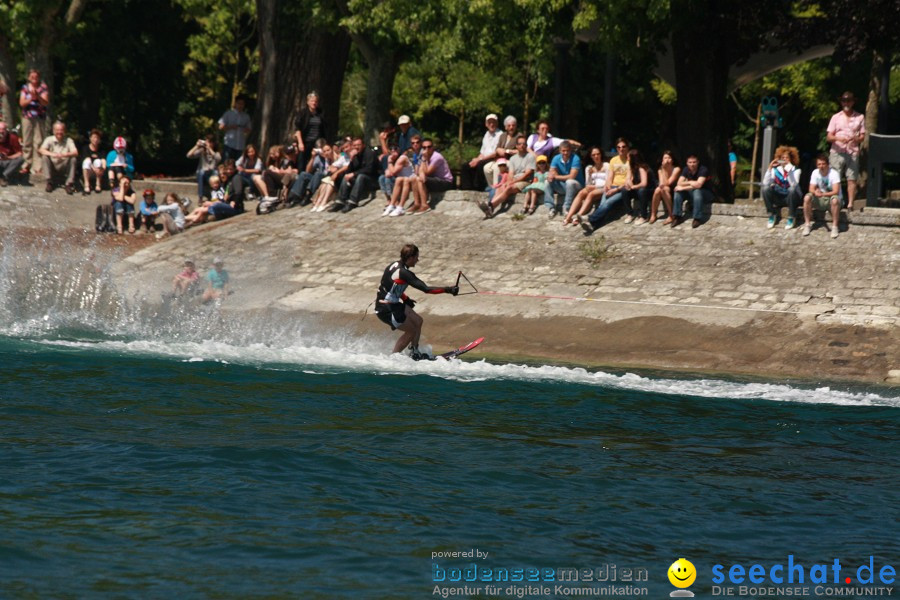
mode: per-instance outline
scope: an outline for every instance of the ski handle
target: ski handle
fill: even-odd
[[[479,293],[477,289],[465,275],[461,270],[458,273],[456,283],[455,285],[458,287],[460,282],[460,279],[464,279],[467,284],[471,287],[473,291],[467,292],[461,292],[456,295],[466,295],[477,294]]]

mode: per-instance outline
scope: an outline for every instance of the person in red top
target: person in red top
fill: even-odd
[[[9,131],[6,122],[0,122],[0,186],[5,187],[11,177],[15,175],[23,164],[24,160],[21,144],[17,136]]]
[[[848,210],[852,211],[857,189],[857,180],[860,172],[859,159],[860,145],[866,137],[865,116],[854,110],[855,97],[852,92],[846,91],[840,96],[841,111],[833,115],[827,128],[827,140],[831,145],[829,157],[830,167],[834,169],[847,180]]]

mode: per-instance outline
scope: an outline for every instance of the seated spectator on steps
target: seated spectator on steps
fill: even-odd
[[[135,212],[136,194],[131,185],[131,179],[125,175],[119,180],[117,185],[112,191],[114,211],[116,216],[117,231],[118,235],[123,233],[123,216],[127,216],[129,225],[128,232],[135,233]]]
[[[378,136],[380,149],[381,151],[380,158],[383,159],[390,154],[391,147],[395,146],[399,147],[396,142],[396,126],[390,121],[385,121],[382,126]]]
[[[551,194],[545,194],[544,202],[548,209],[548,213],[551,218],[556,216],[559,212],[556,206],[554,194],[564,194],[563,212],[568,212],[576,195],[584,186],[584,174],[579,156],[574,151],[570,142],[564,140],[559,147],[559,154],[553,157],[550,163],[550,171],[548,177],[550,184]]]
[[[405,214],[405,205],[414,184],[415,176],[415,171],[410,153],[403,153],[398,155],[396,159],[389,167],[385,175],[393,178],[394,184],[390,201],[383,211],[382,216],[398,217]]]
[[[518,152],[517,143],[517,138],[521,135],[518,131],[517,119],[513,115],[509,115],[504,118],[503,125],[504,129],[499,138],[496,151],[498,158],[507,158],[508,160]],[[527,145],[527,138],[523,136],[526,140]]]
[[[11,179],[17,175],[24,162],[24,156],[18,136],[8,130],[8,125],[4,122],[0,122],[0,187],[5,187]]]
[[[264,167],[262,161],[258,155],[256,147],[252,144],[247,144],[241,157],[235,163],[235,167],[238,175],[243,181],[248,197],[254,186],[253,176],[262,174]]]
[[[305,206],[311,202],[311,198],[315,196],[322,180],[327,174],[333,159],[332,146],[322,139],[317,143],[317,147],[312,150],[312,157],[308,162],[304,171],[298,174],[289,192],[288,201],[290,206]]]
[[[43,171],[47,178],[46,192],[52,192],[54,188],[53,180],[61,175],[65,175],[65,189],[67,194],[73,195],[78,152],[73,140],[66,135],[66,127],[64,123],[58,121],[53,124],[53,134],[44,139],[40,146],[39,151],[43,158]]]
[[[714,198],[706,167],[701,165],[697,155],[690,155],[687,159],[685,168],[680,177],[675,189],[673,212],[673,221],[670,227],[675,227],[684,221],[683,215],[683,201],[690,199],[693,205],[693,215],[692,228],[700,226],[703,213],[704,205],[712,202]]]
[[[572,224],[579,224],[583,218],[591,211],[594,202],[600,199],[604,192],[609,171],[609,163],[605,162],[602,150],[597,146],[590,148],[590,157],[592,162],[585,170],[585,178],[586,184],[584,188],[578,192],[563,222],[563,227]]]
[[[422,152],[416,178],[413,182],[414,202],[411,212],[418,215],[423,214],[431,210],[429,193],[446,192],[454,187],[452,174],[445,158],[435,149],[433,141],[426,138],[421,143]]]
[[[167,236],[174,235],[183,231],[185,227],[185,217],[178,196],[174,193],[169,192],[165,197],[162,204],[159,205],[157,209],[160,221],[163,226],[163,230],[157,235],[157,239]]]
[[[322,179],[317,192],[314,197],[311,212],[322,212],[327,208],[335,192],[336,186],[339,186],[346,171],[349,165],[351,157],[349,151],[348,142],[343,142],[339,152],[334,151],[335,146],[332,146],[332,152],[333,160],[330,166],[328,167],[326,176]]]
[[[140,204],[139,209],[144,227],[147,233],[151,233],[155,227],[155,221],[159,213],[158,206],[155,201],[155,192],[151,189],[145,189],[142,195],[143,196]]]
[[[292,160],[285,152],[285,146],[277,145],[270,148],[262,174],[253,176],[253,180],[265,199],[276,196],[278,192],[285,187],[285,183],[291,184],[298,173],[295,162],[296,158]]]
[[[381,167],[381,173],[378,178],[379,188],[385,196],[387,204],[390,204],[393,194],[393,190],[395,182],[395,177],[390,174],[391,169],[401,155],[399,151],[399,147],[395,145],[390,145],[383,157],[380,157]]]
[[[508,202],[513,202],[517,194],[525,189],[533,179],[536,168],[535,156],[527,151],[525,135],[518,135],[515,141],[518,152],[507,158],[498,158],[496,162],[508,161],[508,171],[509,175],[505,182],[498,183],[495,193],[489,203],[479,202],[479,206],[488,218],[493,217],[497,210]]]
[[[775,150],[775,157],[763,176],[761,192],[768,214],[767,228],[773,228],[779,220],[781,206],[787,206],[788,212],[785,229],[790,229],[794,227],[797,209],[801,203],[800,180],[801,171],[797,167],[799,160],[799,152],[796,147],[780,146]]]
[[[92,187],[96,193],[102,193],[102,183],[107,170],[106,154],[101,149],[102,134],[98,129],[94,129],[90,132],[88,144],[82,149],[81,156],[81,166],[83,178],[83,195],[90,195]]]
[[[630,177],[626,183],[626,187],[631,210],[622,221],[626,224],[633,223],[639,225],[646,223],[649,217],[649,207],[653,192],[656,187],[656,176],[637,149],[630,149],[629,154]]]
[[[538,122],[537,132],[530,135],[527,140],[528,150],[536,155],[542,155],[547,156],[548,160],[552,158],[556,150],[564,141],[568,141],[575,148],[580,147],[580,143],[574,140],[567,140],[552,136],[549,131],[550,127],[548,121],[542,120]]]
[[[548,177],[549,173],[549,161],[545,155],[538,155],[535,160],[536,162],[536,171],[532,182],[524,188],[525,196],[525,202],[523,207],[522,214],[533,214],[536,209],[538,201],[542,199],[545,195],[550,193]]]
[[[364,145],[362,138],[353,139],[354,154],[341,181],[338,197],[331,209],[332,212],[340,211],[346,213],[356,207],[361,199],[377,188],[378,168],[378,160],[375,151]]]
[[[665,150],[662,155],[659,168],[657,172],[658,185],[652,196],[649,224],[654,224],[657,219],[657,215],[660,202],[663,203],[666,211],[667,217],[663,224],[668,226],[674,219],[672,213],[674,189],[681,174],[681,167],[677,165],[674,154],[671,150]]]
[[[215,135],[211,134],[207,134],[203,139],[198,140],[195,144],[187,153],[187,158],[198,158],[198,163],[196,171],[198,190],[198,199],[202,199],[208,197],[206,189],[209,178],[217,172],[217,166],[221,163],[222,157],[218,150],[218,146]]]
[[[606,185],[599,206],[588,217],[588,221],[580,223],[586,235],[590,235],[595,230],[601,226],[604,219],[611,209],[619,202],[626,197],[627,191],[626,185],[632,177],[628,160],[630,147],[627,141],[623,138],[618,138],[616,145],[617,155],[609,161],[609,174],[606,180]]]
[[[208,287],[204,292],[201,301],[207,303],[213,300],[223,300],[227,297],[228,293],[229,274],[224,268],[224,262],[221,258],[217,257],[213,261],[213,267],[207,274]]]
[[[462,166],[460,177],[460,190],[475,190],[482,191],[494,183],[492,176],[494,168],[490,167],[497,156],[496,150],[501,133],[498,126],[499,122],[496,114],[492,113],[486,116],[485,123],[486,131],[483,137],[482,144],[478,155]]]
[[[106,158],[107,166],[107,174],[110,184],[111,189],[115,186],[115,182],[125,176],[132,178],[134,174],[134,163],[132,154],[127,151],[127,142],[123,137],[119,136],[114,141],[113,146],[113,150],[109,152]]]
[[[173,294],[176,296],[187,294],[195,288],[199,279],[199,273],[195,268],[194,262],[190,259],[184,260],[184,269],[177,275],[173,278]]]
[[[816,169],[812,174],[810,180],[809,191],[803,199],[804,225],[802,231],[803,236],[810,235],[812,227],[813,210],[822,210],[831,213],[832,220],[830,235],[832,239],[837,238],[839,229],[839,217],[842,204],[842,197],[839,171],[829,166],[829,157],[823,153],[816,157]]]

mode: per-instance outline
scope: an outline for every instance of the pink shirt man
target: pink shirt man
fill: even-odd
[[[866,133],[863,115],[853,110],[849,115],[843,110],[833,115],[827,128],[827,133],[834,135],[836,139],[831,146],[831,151],[839,153],[850,154],[856,156],[859,152],[860,137]]]

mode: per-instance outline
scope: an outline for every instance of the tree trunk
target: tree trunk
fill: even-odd
[[[7,93],[0,98],[0,113],[5,121],[12,127],[19,121],[19,115],[17,97],[18,99],[18,91],[16,87],[16,63],[10,52],[7,37],[0,31],[0,83],[4,84],[8,89]]]
[[[368,66],[365,123],[363,138],[367,144],[371,144],[378,139],[378,134],[384,121],[388,119],[392,105],[392,95],[394,82],[400,63],[400,51],[389,51],[378,47],[366,37],[361,35],[351,35],[352,39],[360,50]]]
[[[690,154],[695,154],[699,157],[701,164],[706,166],[713,181],[716,196],[732,202],[733,196],[727,153],[727,134],[722,125],[727,123],[726,116],[727,85],[729,66],[724,49],[718,49],[711,46],[717,43],[727,43],[727,39],[717,34],[715,21],[696,15],[672,37],[672,48],[675,65],[677,99],[676,110],[677,123],[676,128],[678,147],[682,161]],[[673,12],[677,9],[673,2]]]
[[[254,138],[264,153],[270,145],[286,142],[295,131],[294,122],[309,91],[317,91],[332,137],[336,134],[339,120],[341,90],[350,47],[350,39],[344,30],[328,31],[325,27],[314,26],[309,21],[300,23],[286,17],[284,10],[288,0],[257,0],[258,21],[260,32],[260,67]]]

